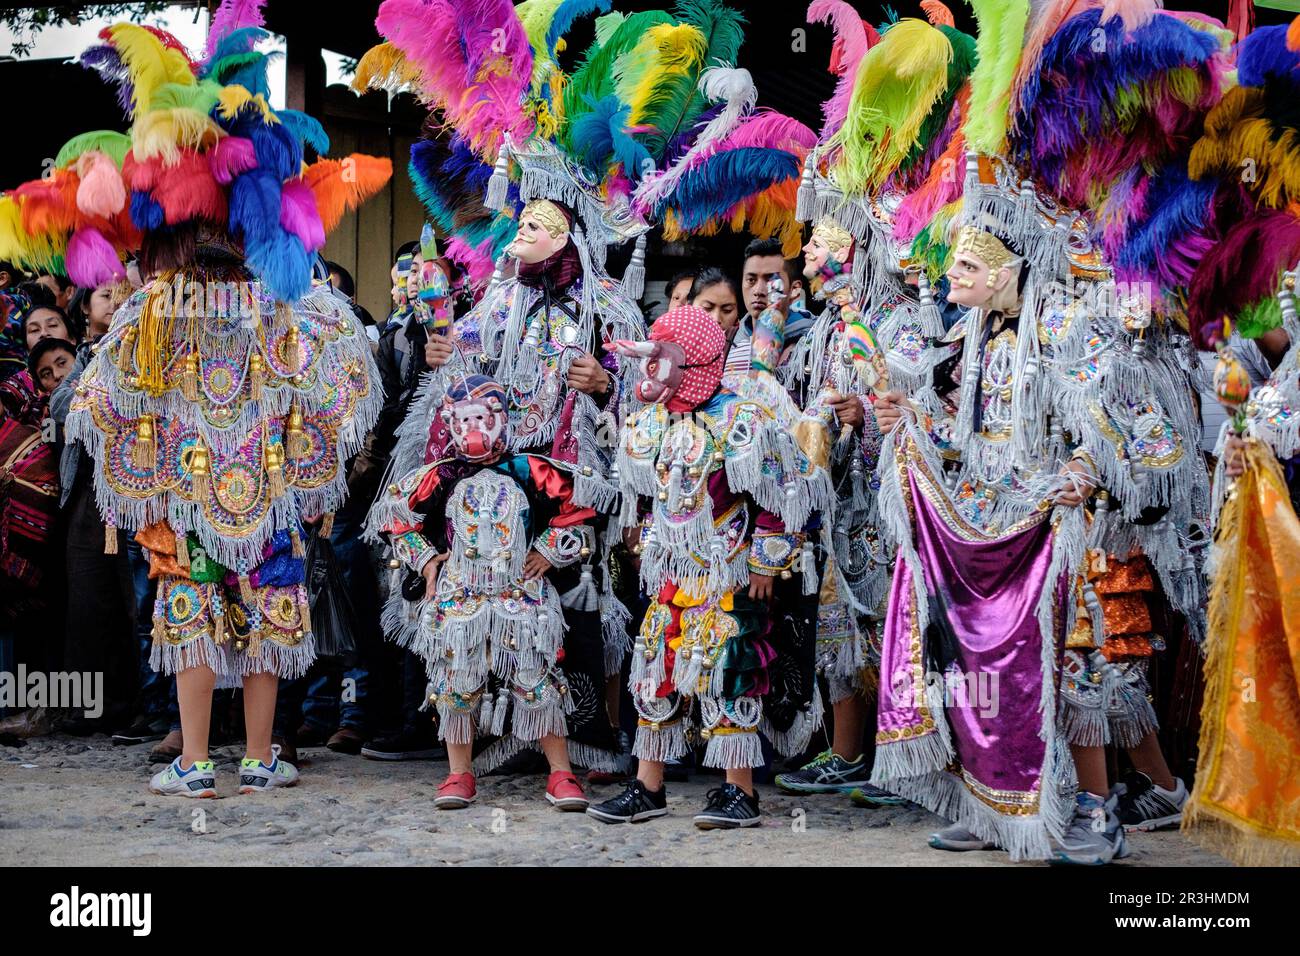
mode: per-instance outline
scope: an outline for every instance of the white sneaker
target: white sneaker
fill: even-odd
[[[295,786],[299,779],[299,773],[293,765],[279,758],[281,747],[277,745],[272,745],[272,763],[267,765],[254,758],[245,758],[241,759],[239,794],[256,793],[279,787]]]
[[[163,795],[177,795],[192,798],[216,798],[214,763],[210,761],[196,761],[187,769],[181,769],[181,757],[178,756],[166,767],[151,778],[149,788],[152,793]]]

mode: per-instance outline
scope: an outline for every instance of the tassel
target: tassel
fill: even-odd
[[[510,151],[508,134],[501,144],[493,171],[489,180],[483,205],[488,209],[499,212],[504,207],[507,196],[509,180],[509,163]]]
[[[196,442],[191,452],[190,465],[193,493],[193,498],[201,500],[206,499],[210,491],[210,462],[208,449],[200,442]]]
[[[250,355],[249,364],[250,392],[252,400],[259,401],[262,397],[265,374],[265,366],[259,351],[254,349]]]
[[[114,555],[118,554],[118,538],[116,525],[111,521],[105,524],[104,555]]]
[[[252,606],[255,600],[255,595],[249,574],[247,572],[239,573],[238,580],[240,595],[241,599],[245,605]]]
[[[297,594],[301,628],[304,635],[312,631],[309,597],[305,586],[299,585],[297,588]]]
[[[155,646],[163,644],[165,634],[165,627],[163,622],[163,618],[160,616],[154,618],[151,634],[152,638],[152,642]]]
[[[331,511],[326,513],[322,519],[318,533],[320,537],[327,539],[332,536],[335,518],[335,512]]]
[[[626,293],[634,300],[640,300],[644,292],[645,282],[645,262],[646,240],[644,233],[637,238],[631,258],[623,277],[623,283]]]
[[[129,375],[132,368],[135,342],[137,337],[137,328],[129,325],[120,344],[117,357],[119,371],[125,375]]]
[[[214,617],[214,643],[221,647],[226,641],[227,637],[225,629],[225,617],[224,613],[216,613]]]
[[[304,457],[308,452],[302,411],[296,403],[291,407],[285,434],[285,444],[287,453],[289,457],[296,460]]]
[[[176,554],[178,566],[187,570],[190,568],[191,564],[190,560],[187,535],[182,531],[175,531]]]
[[[271,441],[266,444],[265,457],[265,463],[271,495],[274,499],[283,496],[287,490],[283,472],[284,456],[282,443]]]
[[[139,421],[137,426],[136,441],[132,449],[132,463],[137,469],[152,471],[156,469],[157,455],[153,417],[145,414]]]
[[[182,380],[182,392],[186,400],[192,402],[197,402],[199,397],[198,378],[199,363],[197,355],[192,351],[185,356]]]
[[[295,321],[289,328],[284,343],[284,360],[292,375],[300,374],[302,370],[303,358],[299,331]]]
[[[294,558],[300,558],[304,557],[305,551],[301,535],[297,527],[290,529],[291,547],[291,552]]]
[[[810,150],[806,157],[799,187],[797,191],[795,219],[800,222],[809,222],[814,217],[815,190],[814,175],[814,168],[816,160],[816,150]]]

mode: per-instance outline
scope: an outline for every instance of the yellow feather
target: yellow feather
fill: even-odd
[[[126,67],[133,87],[134,115],[138,118],[147,112],[154,91],[166,82],[192,86],[196,81],[185,56],[178,51],[167,48],[156,36],[140,26],[122,22],[110,28],[110,39]]]
[[[0,260],[18,262],[23,260],[23,232],[21,222],[21,211],[15,198],[8,195],[0,196]]]
[[[394,93],[406,87],[418,88],[419,72],[393,44],[386,42],[370,48],[359,60],[351,86],[354,91],[362,93],[372,89],[382,89]]]
[[[614,66],[615,90],[620,100],[630,107],[629,126],[643,123],[654,104],[654,95],[668,77],[688,75],[691,71],[701,69],[707,49],[707,40],[697,28],[688,24],[662,24],[651,28],[633,49],[619,57]]]
[[[215,143],[223,134],[220,128],[211,117],[188,109],[174,109],[151,112],[138,119],[132,131],[133,154],[142,161],[159,155],[167,166],[177,161],[180,149],[194,149]]]

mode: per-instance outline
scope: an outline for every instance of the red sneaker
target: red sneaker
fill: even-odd
[[[463,809],[476,800],[476,782],[472,772],[449,774],[439,786],[434,803],[435,808],[442,810]]]
[[[552,772],[548,777],[546,799],[558,810],[568,812],[584,812],[589,803],[575,775],[570,770]]]

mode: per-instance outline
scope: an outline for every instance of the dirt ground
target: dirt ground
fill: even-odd
[[[301,784],[264,795],[236,796],[237,747],[215,751],[220,799],[193,801],[147,793],[148,746],[116,747],[106,738],[49,737],[31,740],[22,748],[0,747],[0,865],[429,865],[730,865],[915,866],[1041,866],[1046,864],[1010,864],[1002,853],[942,853],[926,847],[926,836],[939,825],[938,817],[917,808],[861,810],[839,795],[787,797],[771,786],[760,787],[763,826],[739,831],[697,831],[690,822],[718,777],[704,775],[669,787],[669,816],[638,825],[605,825],[583,814],[554,812],[544,800],[544,776],[481,777],[478,802],[463,812],[437,812],[432,807],[435,785],[445,771],[445,762],[378,762],[313,748],[300,753]],[[1132,835],[1133,855],[1118,866],[1227,865],[1175,832]],[[613,796],[617,786],[588,787],[594,797]]]

